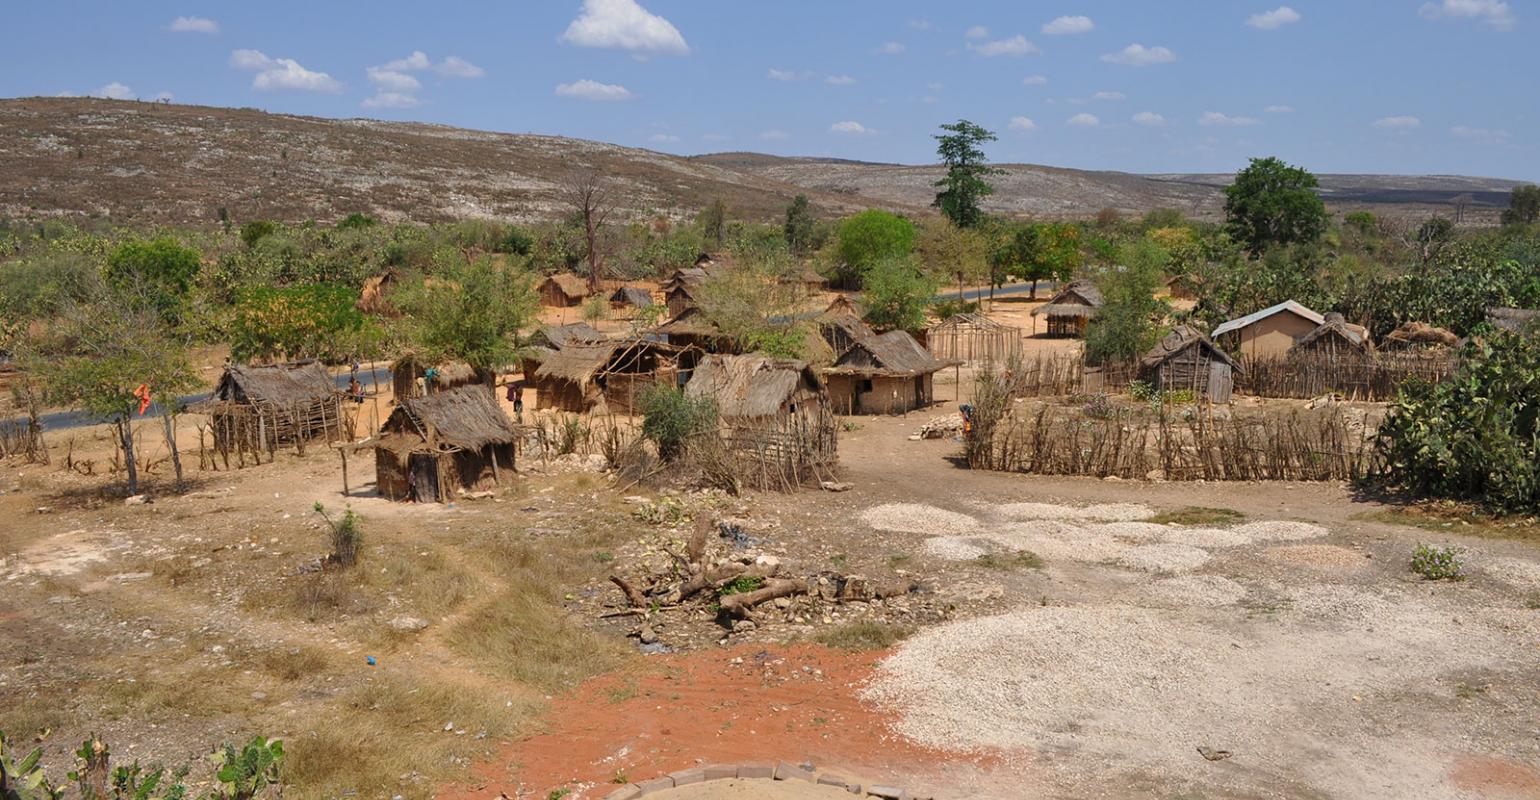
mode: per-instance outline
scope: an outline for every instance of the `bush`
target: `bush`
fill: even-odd
[[[329,528],[332,551],[327,558],[328,562],[344,568],[353,566],[357,561],[358,554],[362,545],[362,536],[359,526],[359,517],[350,509],[346,509],[339,520],[333,521],[326,512],[323,504],[318,501],[314,506],[314,510],[323,520]]]
[[[1162,336],[1161,326],[1167,311],[1166,303],[1153,297],[1161,286],[1168,254],[1150,240],[1143,240],[1120,251],[1121,264],[1103,269],[1095,280],[1104,297],[1104,305],[1090,322],[1085,335],[1086,362],[1097,365],[1130,361],[1145,354]]]
[[[93,734],[75,753],[77,765],[67,773],[81,797],[99,800],[179,800],[193,796],[184,781],[191,770],[186,765],[171,772],[159,765],[142,766],[136,761],[129,766],[111,767],[109,747]],[[214,767],[216,788],[198,796],[207,800],[253,800],[269,796],[282,796],[281,768],[284,760],[284,747],[280,740],[270,740],[257,736],[239,750],[227,743],[208,757]],[[65,787],[51,784],[41,763],[42,748],[35,748],[19,760],[7,751],[8,743],[4,732],[0,730],[0,797],[4,800],[51,800],[65,796]]]
[[[640,405],[644,418],[643,435],[655,443],[661,458],[666,461],[676,460],[684,451],[691,439],[699,435],[715,430],[718,420],[718,411],[713,401],[708,398],[691,398],[678,388],[663,386],[654,386],[643,394]]]
[[[913,333],[924,328],[927,309],[936,291],[936,284],[917,267],[909,257],[881,259],[863,272],[864,300],[866,307],[865,321],[880,330],[904,330]]]
[[[1410,564],[1410,569],[1427,580],[1463,580],[1463,551],[1455,547],[1435,547],[1420,543],[1414,551]]]
[[[851,283],[880,261],[887,259],[900,259],[909,256],[913,248],[916,235],[915,227],[909,220],[885,211],[872,209],[847,218],[840,224],[836,246],[836,254],[841,264],[835,281],[852,289]]]

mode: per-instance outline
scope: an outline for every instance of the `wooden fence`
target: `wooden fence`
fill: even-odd
[[[952,324],[944,323],[927,330],[926,345],[932,355],[941,360],[952,360],[973,364],[989,361],[1004,363],[1021,355],[1023,331],[1013,327],[994,325]]]

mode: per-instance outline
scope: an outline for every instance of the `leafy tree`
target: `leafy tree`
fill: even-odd
[[[882,260],[906,258],[913,250],[916,233],[914,225],[908,220],[886,211],[871,209],[847,218],[840,224],[835,252],[840,262],[835,277],[843,285],[850,286],[858,282],[866,271]]]
[[[247,248],[254,247],[258,241],[277,232],[279,228],[278,223],[268,220],[257,220],[242,225],[238,236]]]
[[[1305,169],[1289,165],[1277,158],[1251,159],[1250,165],[1238,174],[1233,184],[1225,189],[1227,228],[1232,238],[1244,244],[1256,255],[1272,246],[1314,242],[1325,232],[1328,219],[1324,204],[1314,190],[1319,186],[1316,177]]]
[[[335,227],[339,230],[345,230],[367,228],[375,227],[378,223],[376,219],[368,215],[358,212],[354,212],[349,214],[342,220],[337,223]]]
[[[1535,185],[1516,186],[1511,190],[1509,207],[1502,212],[1501,221],[1503,225],[1525,225],[1535,223],[1540,217],[1540,186]]]
[[[805,255],[811,251],[815,229],[815,221],[808,198],[804,195],[797,194],[787,209],[783,230],[786,243],[792,253],[799,256]]]
[[[919,227],[914,252],[928,272],[939,279],[955,280],[960,294],[967,283],[980,283],[990,278],[990,241],[983,227],[968,229],[958,227],[945,217],[924,219]]]
[[[1038,282],[1044,280],[1064,281],[1085,263],[1079,227],[1069,223],[1036,223],[1017,227],[996,256],[1002,261],[1007,277],[1032,281],[1031,298],[1035,300]]]
[[[982,146],[997,139],[995,134],[965,119],[955,123],[940,126],[946,133],[932,137],[938,142],[937,152],[947,170],[947,176],[933,184],[940,189],[932,204],[960,228],[972,228],[984,219],[981,201],[995,191],[987,179],[992,176],[1005,174],[1003,170],[987,166],[987,157]]]
[[[1090,322],[1085,333],[1085,351],[1087,362],[1095,364],[1127,362],[1144,355],[1160,339],[1164,319],[1168,310],[1165,302],[1154,297],[1162,282],[1163,271],[1168,255],[1150,240],[1144,239],[1123,247],[1118,266],[1102,268],[1095,276],[1095,281],[1103,296],[1104,304]]]
[[[172,237],[162,236],[151,240],[133,239],[121,243],[107,255],[105,276],[111,285],[121,288],[132,286],[136,292],[149,291],[149,297],[164,319],[170,322],[177,321],[187,294],[201,267],[201,254],[196,250],[184,246]]]
[[[101,277],[99,267],[93,258],[79,253],[46,251],[34,256],[0,264],[0,316],[16,321],[46,317],[63,304],[84,300],[101,289]]]
[[[345,287],[331,284],[302,284],[283,288],[262,287],[246,290],[238,301],[230,327],[232,357],[240,361],[254,360],[263,361],[315,358],[331,361],[372,352],[378,341],[378,331],[357,308],[357,294]]]
[[[705,242],[711,245],[713,249],[720,250],[723,245],[726,220],[726,206],[720,198],[716,198],[702,211],[699,218]]]
[[[642,394],[639,405],[643,416],[642,434],[654,442],[663,461],[672,461],[682,456],[692,438],[715,431],[719,416],[715,403],[708,397],[692,398],[676,387],[655,385]]]
[[[882,330],[903,330],[913,333],[924,329],[926,312],[936,292],[936,284],[910,258],[890,256],[881,259],[868,267],[863,274],[863,299],[866,310],[864,320],[875,328]]]
[[[514,363],[520,355],[514,334],[533,320],[539,307],[533,276],[521,268],[502,267],[487,257],[447,269],[431,279],[423,279],[404,285],[393,300],[403,312],[402,323],[406,341],[425,361],[462,361],[468,364],[490,385],[496,370]]]
[[[1363,236],[1371,236],[1379,232],[1379,219],[1374,213],[1367,211],[1350,212],[1344,216],[1344,222],[1346,226]]]
[[[778,256],[762,254],[745,258],[736,269],[718,272],[702,284],[697,298],[702,314],[727,335],[734,337],[742,351],[760,351],[773,356],[789,358],[808,358],[809,330],[796,318],[807,297],[800,283],[783,279],[793,262],[784,252]]]

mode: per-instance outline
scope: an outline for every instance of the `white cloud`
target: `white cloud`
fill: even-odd
[[[258,50],[240,49],[232,52],[230,64],[233,68],[256,72],[251,87],[261,91],[287,90],[335,93],[342,91],[343,84],[324,72],[308,70],[293,59],[281,58],[273,59]]]
[[[584,47],[619,49],[641,54],[657,53],[682,55],[690,52],[690,48],[677,28],[667,20],[644,9],[634,0],[584,0],[582,9],[561,37],[560,41]]]
[[[1037,129],[1037,125],[1034,120],[1024,116],[1016,116],[1011,118],[1009,125],[1009,129],[1020,131],[1029,132]]]
[[[1081,113],[1075,115],[1067,120],[1067,125],[1078,127],[1095,127],[1100,125],[1100,120],[1097,116],[1087,113]]]
[[[1138,67],[1171,63],[1177,60],[1176,54],[1164,46],[1148,47],[1134,42],[1119,52],[1106,54],[1101,57],[1102,62]]]
[[[1217,111],[1210,111],[1204,113],[1198,120],[1198,125],[1213,127],[1217,126],[1230,127],[1246,127],[1259,125],[1260,121],[1252,117],[1238,116],[1231,116]]]
[[[758,134],[760,139],[768,141],[783,141],[790,138],[789,134],[781,130],[771,129]]]
[[[877,133],[874,129],[869,128],[856,121],[841,121],[830,126],[830,132],[839,134],[856,135],[865,135]]]
[[[434,70],[447,77],[470,78],[477,78],[484,77],[486,73],[484,69],[458,56],[447,56]]]
[[[556,96],[593,101],[617,101],[628,100],[633,97],[632,93],[622,85],[601,83],[590,79],[581,79],[575,82],[558,85],[555,89]]]
[[[363,101],[362,106],[368,108],[404,108],[415,107],[421,104],[420,99],[415,96],[422,86],[420,80],[411,73],[430,71],[446,77],[469,78],[481,78],[486,74],[483,69],[460,57],[450,56],[436,64],[423,51],[413,51],[410,55],[376,66],[366,68],[367,79],[376,87],[376,95]]]
[[[1144,111],[1134,115],[1132,119],[1136,124],[1149,127],[1159,127],[1167,124],[1166,119],[1161,115],[1157,113],[1149,111]]]
[[[1024,78],[1022,82],[1023,85],[1032,86],[1042,86],[1047,85],[1049,81],[1047,77],[1042,75],[1034,75]]]
[[[1511,30],[1516,24],[1517,20],[1508,3],[1497,0],[1441,0],[1441,2],[1428,2],[1421,7],[1419,14],[1426,19],[1474,19],[1494,29],[1502,31]]]
[[[1263,30],[1273,30],[1286,25],[1299,22],[1303,17],[1300,13],[1288,6],[1282,6],[1271,11],[1251,15],[1246,21],[1246,25]]]
[[[813,72],[805,70],[787,70],[772,68],[768,70],[768,78],[773,80],[782,81],[791,81],[808,80],[816,76]]]
[[[408,93],[418,91],[421,87],[420,81],[415,77],[409,74],[379,67],[371,67],[366,69],[367,79],[381,90]]]
[[[655,133],[649,136],[649,141],[656,143],[676,143],[680,141],[680,137],[675,134],[661,133]]]
[[[1450,128],[1450,133],[1458,138],[1480,144],[1491,145],[1503,145],[1508,144],[1512,136],[1507,130],[1481,128],[1461,125]]]
[[[900,55],[906,52],[906,47],[903,43],[895,41],[888,41],[878,48],[877,52],[881,54],[892,55]]]
[[[1421,126],[1421,120],[1415,116],[1405,115],[1396,115],[1378,119],[1372,125],[1377,128],[1392,130],[1408,130],[1417,128]]]
[[[1127,99],[1126,95],[1120,92],[1112,91],[1101,91],[1094,94],[1091,99],[1099,101],[1121,101]]]
[[[1095,29],[1094,22],[1087,16],[1061,16],[1042,26],[1042,32],[1046,35],[1069,35],[1087,33]]]
[[[987,57],[1002,56],[1020,56],[1029,54],[1040,53],[1039,49],[1022,35],[1018,35],[1007,39],[997,40],[975,45],[971,43],[967,45],[968,49]]]
[[[405,108],[413,108],[422,104],[414,94],[402,92],[386,91],[380,91],[361,102],[363,108],[386,108],[390,109]]]
[[[220,27],[218,23],[211,19],[201,17],[179,16],[168,25],[168,30],[173,32],[184,33],[216,34],[220,33]]]
[[[989,37],[989,29],[981,25],[976,25],[969,28],[964,34],[965,38],[972,39],[984,39]]]
[[[1295,108],[1288,105],[1271,105],[1264,109],[1265,113],[1274,114],[1287,114],[1295,112]]]
[[[825,83],[831,86],[847,86],[857,84],[857,79],[848,75],[832,75],[825,78]]]
[[[111,82],[90,93],[89,96],[93,97],[120,100],[136,100],[137,96],[130,87],[120,82]]]

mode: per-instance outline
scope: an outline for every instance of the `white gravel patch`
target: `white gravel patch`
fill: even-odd
[[[1215,608],[1235,605],[1245,598],[1248,590],[1242,585],[1225,577],[1210,575],[1193,576],[1189,575],[1158,580],[1151,585],[1144,595],[1147,600],[1163,607],[1182,608],[1186,607]]]
[[[1132,543],[1144,543],[1160,541],[1170,530],[1167,526],[1144,522],[1111,522],[1087,526],[1088,529],[1100,534],[1112,536],[1124,541]]]
[[[1167,527],[1158,539],[1166,543],[1208,548],[1228,548],[1248,545],[1254,542],[1254,538],[1234,529]]]
[[[900,503],[875,506],[862,513],[862,521],[876,529],[895,532],[938,535],[963,535],[975,532],[979,529],[979,522],[971,516],[921,504],[906,504]]]
[[[1483,560],[1480,566],[1480,572],[1519,589],[1540,589],[1540,562],[1508,557],[1496,557]]]
[[[979,539],[964,537],[934,537],[924,542],[924,548],[927,554],[949,561],[971,561],[989,553],[990,549],[986,543],[981,543]]]
[[[1134,521],[1146,519],[1154,515],[1154,511],[1146,506],[1138,504],[1099,504],[1084,506],[1073,506],[1032,502],[1005,504],[994,508],[995,512],[1008,519],[1019,521],[1048,520],[1061,521],[1069,520],[1088,521]]]
[[[1280,541],[1297,541],[1324,537],[1329,535],[1329,530],[1321,526],[1308,523],[1292,521],[1264,521],[1248,523],[1230,529],[1257,542]]]
[[[1210,553],[1200,548],[1178,544],[1155,544],[1131,548],[1118,557],[1117,563],[1123,566],[1152,573],[1174,573],[1190,571],[1199,568],[1210,560]]]

